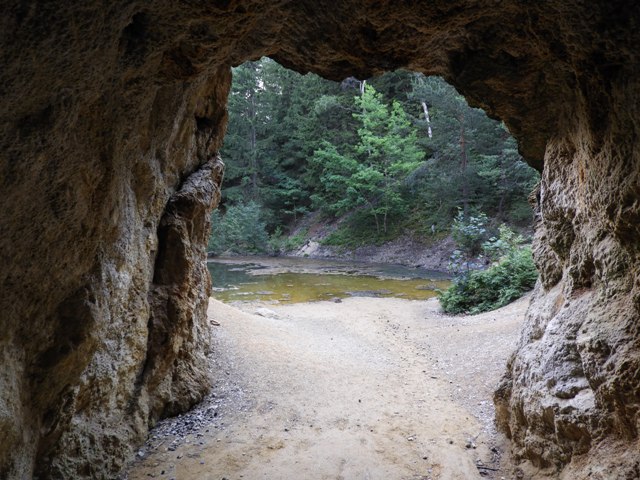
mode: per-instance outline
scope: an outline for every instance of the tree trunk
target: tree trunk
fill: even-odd
[[[502,173],[501,172],[500,187],[500,196],[498,208],[498,217],[500,220],[504,220],[504,205],[506,200],[507,190],[507,178],[506,173],[501,163],[500,165],[501,169]]]
[[[250,159],[251,181],[251,191],[250,195],[253,200],[257,199],[258,183],[257,152],[257,142],[256,121],[257,113],[256,115],[255,97],[251,95],[250,112],[251,123],[250,140]]]
[[[427,105],[425,101],[421,102],[423,109],[428,129],[428,137],[432,139],[432,130],[430,124],[430,118]]]

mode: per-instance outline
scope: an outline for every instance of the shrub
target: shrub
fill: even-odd
[[[503,225],[500,229],[500,237],[491,239],[483,244],[483,252],[492,259],[502,254],[499,261],[486,270],[466,272],[455,278],[449,289],[440,295],[440,303],[445,312],[454,314],[463,313],[469,313],[474,314],[499,308],[511,302],[519,297],[534,286],[538,275],[532,256],[530,247],[519,247],[524,239]]]
[[[282,254],[295,250],[303,246],[306,240],[308,231],[306,229],[299,231],[296,235],[290,236],[285,235],[279,225],[270,237],[268,243],[269,253],[276,256]]]
[[[459,276],[464,271],[469,271],[471,262],[477,257],[480,257],[488,235],[488,233],[486,225],[488,221],[487,217],[484,213],[480,213],[474,216],[465,216],[462,210],[459,209],[451,228],[451,235],[458,247],[450,257],[449,270]]]
[[[487,235],[487,230],[486,225],[488,221],[487,216],[483,213],[473,216],[465,216],[462,210],[459,210],[457,215],[453,222],[451,233],[454,240],[458,246],[467,257],[472,257],[477,255],[481,252],[483,243],[486,239]]]
[[[511,252],[519,248],[525,241],[523,236],[514,232],[510,228],[503,224],[499,228],[499,237],[492,237],[487,241],[482,244],[482,249],[484,254],[493,261],[495,261],[507,255]]]
[[[348,215],[338,228],[325,237],[320,244],[337,247],[340,249],[352,250],[362,246],[373,245],[381,245],[398,237],[403,232],[403,228],[402,218],[398,219],[389,219],[386,231],[382,229],[378,230],[370,215],[370,211],[362,210],[356,210]]]
[[[469,313],[474,314],[499,308],[513,301],[532,288],[535,284],[538,274],[533,261],[530,247],[525,247],[511,252],[499,262],[486,270],[469,272],[456,278],[450,288],[441,294],[440,302],[444,311],[448,313]]]

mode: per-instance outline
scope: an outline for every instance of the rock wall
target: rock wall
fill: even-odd
[[[158,417],[186,409],[200,399],[210,384],[204,359],[209,344],[206,311],[209,283],[204,250],[210,227],[210,209],[218,202],[222,164],[217,155],[224,123],[230,74],[228,66],[210,68],[208,75],[186,79],[179,59],[162,57],[163,38],[142,42],[149,21],[139,6],[122,3],[104,11],[98,6],[84,8],[63,2],[13,2],[2,14],[2,82],[0,188],[5,206],[0,213],[0,337],[2,364],[0,385],[0,478],[114,478]]]
[[[112,478],[157,418],[186,409],[200,398],[208,385],[206,365],[208,330],[205,311],[209,285],[203,263],[210,211],[217,201],[222,165],[216,154],[223,137],[230,65],[268,54],[289,67],[339,79],[403,67],[444,76],[474,104],[506,121],[528,162],[544,171],[537,199],[536,259],[542,274],[521,341],[496,398],[501,428],[511,436],[517,457],[574,479],[590,471],[593,478],[637,478],[640,364],[638,221],[640,197],[638,171],[640,10],[629,1],[552,0],[546,2],[434,0],[430,2],[230,0],[74,2],[6,0],[0,16],[0,187],[4,208],[0,209],[0,356],[0,478]]]
[[[562,137],[554,139],[547,147],[543,177],[535,201],[536,219],[535,258],[541,274],[517,350],[509,361],[508,370],[495,395],[499,426],[513,440],[515,456],[551,473],[564,469],[563,478],[624,479],[640,478],[640,268],[640,152],[637,146],[640,88],[623,75],[606,92],[609,102],[596,118],[590,118],[590,112],[575,110],[575,122]],[[585,100],[578,108],[585,109],[589,103]],[[604,86],[600,85],[599,95],[603,95]]]

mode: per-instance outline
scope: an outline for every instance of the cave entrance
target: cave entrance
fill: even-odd
[[[2,156],[0,181],[6,207],[0,210],[2,269],[2,345],[0,478],[113,477],[158,418],[182,411],[202,399],[209,387],[206,358],[210,330],[207,323],[208,279],[202,263],[211,205],[216,203],[222,165],[216,158],[222,138],[230,65],[269,53],[284,64],[336,79],[351,74],[361,77],[403,66],[445,77],[472,102],[505,121],[528,162],[544,172],[537,197],[536,254],[540,280],[517,351],[508,366],[497,401],[501,429],[510,436],[519,459],[567,478],[639,478],[638,433],[640,419],[638,300],[640,189],[638,56],[640,3],[607,1],[495,2],[430,1],[426,2],[227,1],[116,2],[111,9],[99,2],[3,2]],[[299,355],[284,355],[286,346],[266,342],[272,338],[287,339],[272,318],[273,335],[264,334],[265,360],[283,360],[292,372],[310,351],[326,352],[312,341]],[[389,214],[406,196],[389,196],[387,208],[365,216],[379,238],[412,214]],[[321,150],[338,165],[353,168],[353,156],[371,152],[336,149],[335,137]],[[293,463],[299,459],[281,436],[266,430],[264,451],[286,453]],[[351,403],[339,403],[361,391],[353,386],[352,393],[329,399],[318,394],[315,406],[338,405],[347,420],[354,418]],[[293,183],[284,200],[288,216],[298,217],[309,199],[293,194]],[[401,386],[381,377],[354,375],[340,378],[381,379],[370,388],[386,394]],[[341,371],[345,358],[330,359],[330,349],[317,371]],[[393,449],[365,436],[364,448],[394,457]],[[323,169],[317,174],[320,202],[351,198],[321,194],[335,183],[322,184]],[[333,417],[331,424],[353,433],[364,424]],[[328,477],[353,476],[346,458]],[[427,441],[397,425],[407,445]],[[384,371],[384,350],[367,364]],[[316,106],[319,114],[335,106],[328,97]],[[270,411],[270,402],[262,402],[255,416]],[[354,178],[361,182],[376,178],[367,171]],[[372,327],[350,332],[367,339]],[[390,380],[408,375],[397,370],[387,372]],[[301,455],[324,457],[299,445]],[[362,342],[362,359],[375,342]],[[473,209],[472,200],[463,194],[463,208]],[[334,430],[324,445],[342,436]],[[370,398],[354,395],[365,407]],[[337,235],[338,244],[354,236]],[[272,416],[268,426],[283,424]],[[380,340],[394,341],[393,331]],[[427,412],[411,412],[412,420]]]
[[[500,472],[503,448],[493,426],[492,392],[512,347],[525,307],[524,301],[482,315],[457,317],[442,314],[435,296],[451,284],[451,276],[486,261],[472,246],[499,236],[497,226],[505,222],[526,236],[531,216],[526,198],[538,175],[519,158],[515,143],[503,126],[471,107],[443,80],[400,70],[364,82],[353,78],[334,83],[311,74],[302,76],[266,58],[236,67],[229,102],[229,124],[222,155],[226,168],[221,207],[214,215],[209,264],[214,288],[210,317],[218,327],[214,331],[216,383],[212,395],[186,417],[165,421],[159,432],[179,433],[169,441],[178,463],[146,465],[133,473],[179,472],[181,478],[201,478],[204,474],[257,477],[362,478],[435,478],[443,471],[462,478],[492,478]],[[468,233],[467,252],[450,237],[451,225],[457,221]],[[390,257],[406,265],[388,265]]]

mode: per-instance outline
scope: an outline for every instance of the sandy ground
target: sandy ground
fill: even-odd
[[[492,391],[512,350],[528,301],[528,297],[497,311],[475,316],[451,317],[440,314],[437,300],[420,301],[374,298],[349,298],[340,303],[322,302],[280,306],[251,303],[236,308],[211,300],[209,317],[221,325],[214,327],[213,393],[194,411],[159,425],[124,478],[138,480],[152,477],[182,480],[293,479],[441,479],[512,478],[503,453],[504,444],[493,428]]]

